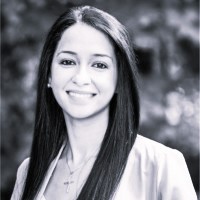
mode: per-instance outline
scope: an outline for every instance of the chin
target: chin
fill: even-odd
[[[106,106],[100,109],[95,110],[89,109],[78,109],[70,110],[70,112],[68,111],[64,111],[65,114],[72,119],[82,120],[96,117],[100,116],[98,117],[101,117],[109,114],[108,113],[109,108],[110,107]]]
[[[68,110],[63,110],[64,114],[73,119],[82,119],[87,118],[93,115],[93,112],[89,112],[87,108],[87,110],[83,109],[70,109],[70,111]]]

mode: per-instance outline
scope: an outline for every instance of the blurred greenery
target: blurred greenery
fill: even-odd
[[[197,193],[199,193],[199,10],[199,2],[196,0],[156,0],[146,1],[142,0],[138,1],[134,0],[112,0],[108,1],[104,0],[75,0],[71,1],[65,0],[2,0],[1,25],[2,56],[1,83],[2,94],[1,105],[2,110],[1,165],[2,172],[1,179],[1,196],[3,200],[9,199],[13,189],[17,168],[24,158],[29,156],[33,130],[36,92],[36,77],[39,59],[43,43],[46,35],[50,27],[54,21],[67,6],[85,4],[95,6],[110,13],[119,19],[128,29],[131,35],[136,51],[138,66],[141,77],[140,83],[141,95],[141,134],[181,151],[184,155]]]

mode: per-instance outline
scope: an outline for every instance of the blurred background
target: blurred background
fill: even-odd
[[[1,126],[2,133],[1,140],[1,194],[2,200],[10,199],[14,184],[17,169],[20,163],[29,155],[32,139],[36,93],[36,78],[38,67],[39,59],[46,34],[54,21],[65,9],[68,6],[85,4],[95,6],[108,12],[113,15],[127,27],[131,35],[137,56],[138,68],[141,78],[140,82],[141,98],[141,134],[181,151],[184,155],[192,178],[193,184],[199,196],[199,1],[195,0],[152,0],[146,1],[142,0],[138,1],[134,0],[70,0],[9,0],[11,1],[2,0],[1,25],[2,49],[1,89],[2,93],[1,112]]]

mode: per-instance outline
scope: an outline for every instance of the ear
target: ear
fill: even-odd
[[[51,77],[49,75],[47,86],[49,89],[51,86]]]
[[[48,78],[48,82],[50,85],[52,80],[50,75]]]

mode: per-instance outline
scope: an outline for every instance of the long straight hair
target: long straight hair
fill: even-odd
[[[112,16],[105,12],[96,8],[88,6],[74,7],[69,9],[59,17],[53,25],[46,39],[41,56],[38,74],[37,98],[35,119],[34,134],[29,165],[26,179],[22,196],[22,200],[32,200],[37,194],[44,179],[49,166],[52,161],[56,156],[63,143],[68,140],[67,130],[62,110],[56,101],[53,95],[52,90],[47,88],[48,78],[50,73],[53,56],[59,41],[64,31],[76,23],[82,22],[100,31],[108,36],[112,42],[115,49],[117,59],[118,75],[117,90],[110,102],[109,120],[107,129],[98,155],[91,171],[78,197],[78,200],[108,200],[112,198],[115,192],[125,168],[130,151],[134,144],[137,135],[139,124],[139,98],[137,84],[137,74],[135,57],[130,39],[124,26]]]

